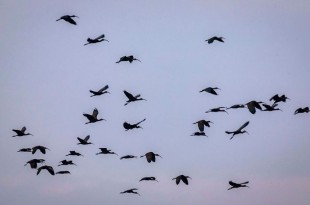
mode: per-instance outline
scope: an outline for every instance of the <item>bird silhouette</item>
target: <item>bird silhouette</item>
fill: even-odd
[[[73,165],[78,166],[74,163],[73,162],[72,160],[63,160],[58,163],[62,163],[57,166],[68,165]]]
[[[145,156],[146,158],[148,163],[155,162],[156,160],[156,156],[158,156],[162,158],[159,154],[155,154],[154,152],[149,152],[144,155],[140,156],[140,158]]]
[[[216,87],[211,88],[213,87],[208,87],[204,89],[199,92],[207,92],[214,95],[218,95],[215,90],[218,89],[220,90],[220,88]]]
[[[204,128],[205,126],[210,127],[210,123],[214,124],[212,123],[214,122],[204,120],[200,120],[192,124],[197,124],[199,130],[202,132],[204,131]]]
[[[214,42],[214,41],[218,41],[224,43],[224,40],[222,40],[226,38],[222,37],[219,37],[216,36],[212,37],[204,41],[207,41],[209,45],[210,44]]]
[[[206,132],[201,132],[203,131],[199,132],[195,132],[190,136],[206,136],[206,137],[208,136],[204,133]]]
[[[96,155],[103,154],[114,154],[118,156],[118,154],[114,152],[111,152],[111,150],[106,148],[100,148],[99,147],[100,151],[99,153],[96,153]]]
[[[262,104],[265,108],[265,109],[261,111],[276,111],[278,110],[283,111],[281,109],[277,108],[275,108],[279,105],[276,103],[272,104],[274,105]]]
[[[63,20],[64,20],[69,23],[74,25],[78,25],[77,24],[72,18],[76,17],[79,18],[78,16],[74,15],[65,15],[63,16],[56,20],[56,21]]]
[[[277,94],[270,98],[270,101],[274,101],[274,104],[281,102],[287,102],[285,101],[289,99],[287,96],[283,95],[280,96]]]
[[[49,148],[39,145],[38,146],[34,146],[32,149],[32,154],[35,154],[38,149],[42,154],[46,154],[46,150],[51,150]]]
[[[75,151],[69,151],[69,154],[65,155],[68,156],[83,156],[83,155]],[[82,139],[82,141],[83,141],[83,140]]]
[[[234,136],[238,134],[249,133],[246,131],[241,129],[244,129],[247,125],[248,127],[249,121],[248,121],[244,123],[240,128],[235,131],[230,132],[232,131],[226,131],[227,134],[233,134],[231,138],[230,139],[230,140],[233,139]]]
[[[97,116],[99,112],[96,107],[93,111],[92,115],[90,114],[84,113],[83,116],[84,116],[90,121],[85,123],[86,124],[93,123],[104,120],[105,121],[107,120],[100,118],[102,119],[98,119]]]
[[[90,135],[88,135],[83,139],[82,139],[78,137],[77,138],[79,142],[78,145],[80,144],[83,145],[94,144],[90,142],[88,142],[88,141],[90,137]]]
[[[131,188],[133,189],[129,189],[122,192],[120,192],[120,194],[129,193],[136,194],[140,196],[141,195],[137,192],[135,191],[139,189],[135,188]]]
[[[256,109],[262,110],[261,106],[260,105],[261,103],[265,103],[260,101],[259,102],[252,100],[254,101],[251,101],[245,104],[250,112],[250,113],[254,114],[256,113]]]
[[[89,43],[84,44],[84,46],[90,44],[98,43],[104,41],[110,42],[108,40],[104,39],[105,37],[105,35],[103,34],[99,36],[98,37],[93,39],[89,38],[87,38],[87,42]]]
[[[131,155],[127,155],[120,157],[120,160],[124,159],[128,159],[137,158],[137,156]]]
[[[188,178],[192,179],[191,178],[191,177],[183,175],[180,175],[176,177],[171,180],[176,180],[176,182],[177,186],[180,182],[181,181],[183,181],[187,186],[188,184]]]
[[[245,185],[249,183],[249,181],[248,181],[241,183],[236,183],[232,181],[229,181],[229,184],[232,186],[227,190],[230,190],[234,188],[247,187],[249,186]]]
[[[144,177],[140,179],[139,182],[144,181],[157,181],[158,182],[156,178],[154,177]]]
[[[51,175],[55,175],[55,174],[54,170],[52,166],[45,165],[40,167],[37,169],[37,174],[38,176],[42,169],[43,170],[47,170]]]
[[[232,106],[226,109],[234,109],[245,108],[245,105],[243,104],[236,104]]]
[[[72,174],[68,171],[59,171],[57,172],[55,173],[57,174]]]
[[[43,159],[31,159],[33,160],[29,160],[24,166],[26,166],[28,163],[32,169],[37,169],[37,164],[39,163],[43,163],[46,161]]]
[[[219,108],[214,108],[207,111],[204,113],[215,112],[226,112],[227,114],[229,113],[225,110],[223,110],[227,108],[225,107],[217,107]]]
[[[17,134],[11,137],[14,137],[18,136],[19,137],[29,135],[33,135],[29,133],[25,133],[26,129],[25,125],[24,128],[23,126],[21,130],[14,129],[11,131],[13,131]]]
[[[94,95],[89,96],[91,97],[95,96],[99,96],[106,93],[111,93],[109,91],[105,91],[110,87],[107,85],[105,86],[99,90],[97,91],[90,90],[88,91]]]
[[[301,108],[295,109],[297,110],[293,113],[296,115],[297,114],[304,113],[308,113],[309,111],[309,107],[303,107],[305,108]]]
[[[131,63],[134,61],[137,61],[142,62],[138,59],[134,58],[134,56],[132,55],[128,56],[124,56],[119,59],[120,60],[115,63],[117,63],[124,62],[122,61],[127,61]]]
[[[144,100],[145,101],[147,100],[139,97],[142,95],[139,94],[135,96],[134,96],[130,93],[125,90],[123,91],[126,96],[128,99],[124,105],[125,106],[129,103],[131,102]]]
[[[31,152],[33,150],[30,148],[22,148],[17,151],[18,152]]]
[[[144,129],[140,126],[138,125],[146,120],[147,119],[143,119],[143,120],[139,122],[134,124],[130,124],[126,122],[123,123],[123,127],[125,128],[125,131],[131,130],[132,129],[136,129],[134,128],[138,129],[139,128]]]

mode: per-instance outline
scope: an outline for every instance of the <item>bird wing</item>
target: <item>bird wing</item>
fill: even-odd
[[[40,146],[37,148],[44,154],[46,154],[46,151],[44,147]]]
[[[97,116],[99,112],[96,107],[93,111],[92,116],[95,118],[97,118]]]
[[[48,172],[52,175],[55,175],[54,170],[51,166],[49,166],[46,168]]]
[[[248,181],[244,182],[239,184],[248,184],[250,182]]]
[[[267,104],[263,104],[263,105],[266,109],[270,109],[274,108],[274,107]]]
[[[198,123],[198,127],[201,132],[205,131],[204,130],[204,121],[199,121]]]
[[[107,85],[105,86],[99,90],[98,91],[98,92],[102,92],[109,88],[109,86]]]
[[[148,162],[150,163],[152,161],[156,162],[155,161],[155,155],[151,152],[150,152],[145,155]],[[153,159],[154,159],[154,160],[153,161]]]
[[[248,103],[247,106],[249,111],[253,114],[255,114],[256,110],[255,107],[252,102],[250,103]]]
[[[181,178],[183,182],[187,185],[188,185],[188,181],[186,177],[183,177]]]
[[[139,94],[133,97],[136,98],[136,99],[140,97],[142,95]]]
[[[33,154],[37,151],[38,147],[39,146],[36,146],[32,148],[32,154]]]
[[[106,148],[98,148],[102,151],[100,152],[106,152],[111,151]]]
[[[249,121],[245,122],[238,130],[240,130],[240,131],[247,126],[248,126],[249,122]]]
[[[78,139],[80,143],[84,143],[86,141],[78,137],[76,138]],[[70,152],[71,154],[71,151]]]
[[[280,97],[279,96],[278,94],[277,94],[275,95],[268,100],[270,101],[275,100]]]
[[[86,142],[89,140],[90,136],[91,135],[87,135],[84,139],[85,143]]]
[[[23,129],[19,130],[24,133],[26,131],[26,127],[25,126],[21,128]]]
[[[217,95],[216,91],[212,88],[208,88],[207,91],[208,92],[212,94]]]
[[[67,16],[64,18],[63,17],[64,20],[74,25],[76,25],[76,23],[71,17]]]
[[[133,95],[125,90],[123,91],[126,96],[129,100],[134,100],[135,98]]]
[[[241,185],[240,184],[230,181],[229,180],[229,184],[234,187],[237,186]]]
[[[177,186],[180,182],[180,177],[177,177],[176,180],[176,181]]]
[[[39,169],[38,167],[37,174],[38,176],[40,172],[41,172],[42,168],[43,167],[40,167]]]
[[[103,34],[94,39],[95,40],[97,40],[104,39],[105,35]]]
[[[85,114],[84,112],[83,116],[84,116],[90,121],[94,119],[95,118],[91,115],[89,114]]]
[[[128,190],[126,191],[134,191],[139,189],[136,188],[133,188]]]

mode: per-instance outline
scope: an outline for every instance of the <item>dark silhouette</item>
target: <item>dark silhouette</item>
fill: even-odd
[[[126,156],[122,156],[120,159],[120,160],[124,159],[128,159],[137,158],[137,156],[129,155],[124,155]]]
[[[249,186],[245,185],[249,183],[249,181],[248,181],[241,183],[236,183],[232,181],[229,181],[229,184],[233,187],[231,187],[227,190],[230,190],[234,188],[247,187]]]
[[[265,103],[260,101],[261,102],[259,102],[252,100],[254,101],[251,101],[245,104],[246,105],[247,105],[248,110],[253,114],[257,113],[256,112],[256,109],[262,110],[261,106],[260,105],[261,103]]]
[[[30,164],[30,167],[33,169],[37,169],[37,164],[39,163],[43,163],[46,161],[43,159],[33,159],[29,161],[23,166],[27,166],[25,165]]]
[[[212,123],[214,122],[204,120],[200,120],[192,124],[197,124],[200,131],[203,132],[204,130],[204,128],[205,126],[210,127],[210,123],[214,124]]]
[[[227,108],[225,107],[217,107],[219,108],[214,108],[207,111],[204,113],[215,112],[226,112],[227,114],[229,113],[225,110],[223,110]]]
[[[98,119],[97,116],[99,112],[96,107],[93,111],[92,115],[84,113],[83,116],[84,116],[90,121],[84,124],[86,124],[93,123],[104,120],[105,121],[107,120],[103,119]]]
[[[43,165],[45,166],[40,166],[42,167],[38,168],[37,173],[38,176],[42,169],[43,171],[44,169],[48,171],[51,175],[55,175],[55,173],[53,167],[51,166]]]
[[[214,41],[218,41],[224,43],[224,40],[222,40],[226,38],[222,37],[219,37],[216,36],[212,37],[204,41],[207,41],[209,45],[210,44],[214,42]]]
[[[133,189],[126,190],[122,192],[120,192],[120,194],[129,193],[136,194],[140,196],[141,195],[137,192],[135,191],[139,189],[135,188],[131,188]]]
[[[277,94],[270,98],[270,101],[274,101],[274,104],[281,102],[286,102],[287,99],[290,99],[284,95],[280,96]]]
[[[78,25],[77,24],[72,18],[76,17],[79,18],[78,16],[74,15],[65,15],[63,16],[56,20],[56,21],[63,20],[64,20],[69,23],[74,25]]]
[[[144,155],[140,156],[140,158],[145,156],[147,160],[148,163],[155,162],[156,160],[156,156],[158,156],[162,158],[159,154],[156,154],[152,152],[149,152]]]
[[[63,160],[58,163],[62,163],[57,166],[68,165],[73,165],[78,166],[74,163],[73,162],[72,160]]]
[[[143,119],[143,120],[139,122],[134,124],[130,124],[126,122],[123,123],[123,127],[125,128],[125,131],[131,130],[132,129],[136,129],[134,128],[138,129],[139,128],[144,129],[140,126],[138,125],[147,119]]]
[[[29,133],[25,133],[26,129],[25,125],[24,128],[23,126],[21,130],[14,129],[11,131],[13,131],[17,134],[13,136],[12,137],[20,136],[18,137],[29,135],[33,135]]]
[[[274,104],[270,106],[271,105],[266,104],[262,104],[265,108],[265,109],[261,111],[277,111],[278,110],[283,111],[280,109],[275,107],[279,106],[277,105],[279,104],[275,103]]]
[[[105,35],[103,34],[99,36],[98,37],[93,39],[89,38],[87,38],[87,42],[89,43],[84,44],[84,46],[90,44],[98,43],[104,41],[110,42],[108,40],[104,39]]]
[[[30,148],[22,148],[18,151],[16,152],[31,152],[33,150]]]
[[[218,89],[220,90],[220,88],[216,87],[211,88],[213,87],[208,87],[204,89],[199,92],[207,92],[214,95],[218,95],[215,90]]]
[[[75,151],[69,151],[69,154],[65,155],[68,156],[83,156],[83,155]],[[82,139],[82,141],[83,141],[83,140]],[[84,141],[85,141],[85,140],[84,139]]]
[[[296,111],[294,113],[295,115],[301,113],[308,113],[309,111],[309,107],[303,107],[305,108],[300,108],[296,109]]]
[[[171,180],[176,180],[176,182],[177,186],[180,182],[181,181],[182,181],[187,185],[188,185],[188,181],[187,178],[190,178],[191,180],[191,177],[183,175],[180,175],[176,177]]]
[[[243,124],[240,128],[235,131],[230,132],[232,131],[226,131],[227,134],[233,134],[231,138],[230,139],[230,140],[233,139],[234,136],[238,134],[248,133],[248,132],[244,130],[243,132],[242,129],[244,129],[247,125],[248,127],[249,121],[247,121],[247,122]]]
[[[98,148],[101,150],[98,154],[97,152],[96,155],[101,154],[114,154],[118,156],[118,154],[114,152],[110,152],[112,151],[106,148]]]
[[[132,55],[128,56],[124,56],[119,59],[120,60],[115,63],[119,63],[123,61],[127,61],[131,63],[136,60],[137,61],[142,62],[138,59],[134,58],[134,56]]]
[[[143,178],[139,180],[139,182],[144,181],[157,181],[158,182],[155,177],[143,177]]]
[[[110,93],[107,91],[106,90],[110,87],[107,85],[105,86],[99,90],[97,91],[89,90],[89,92],[90,92],[94,95],[89,96],[91,97],[95,96],[99,96],[106,93]]]
[[[46,147],[39,145],[38,146],[34,146],[32,149],[32,154],[35,154],[38,149],[42,154],[46,154],[46,150],[51,150]]]
[[[226,109],[232,109],[245,108],[245,105],[241,104],[238,104],[234,105]]]
[[[55,173],[57,174],[72,174],[68,171],[59,171],[57,172]]]
[[[88,135],[83,139],[82,139],[78,137],[77,138],[79,141],[78,146],[79,144],[83,145],[94,144],[90,142],[88,142],[88,141],[90,137],[90,135]]]
[[[146,102],[146,99],[140,98],[138,98],[142,95],[139,94],[135,96],[134,96],[130,93],[125,90],[123,91],[126,96],[128,99],[124,105],[125,107],[128,103],[136,101],[145,100]]]
[[[208,136],[204,133],[206,132],[195,132],[190,136],[206,136],[206,137]]]

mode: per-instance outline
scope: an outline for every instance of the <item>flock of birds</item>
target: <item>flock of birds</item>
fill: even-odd
[[[204,113],[217,112],[224,112],[228,114],[227,110],[232,109],[238,109],[247,108],[251,114],[255,114],[256,110],[265,111],[283,111],[278,106],[279,103],[285,102],[290,99],[286,95],[281,95],[276,94],[268,100],[274,103],[268,104],[264,102],[255,100],[242,104],[236,104],[229,107],[222,107],[212,108]],[[48,165],[43,165],[46,160],[34,158],[25,163],[25,167],[29,164],[31,168],[37,170],[36,174],[39,175],[43,169],[47,171],[52,175],[59,174],[71,174],[70,171],[64,170],[55,171],[53,167]],[[191,136],[206,136],[204,131],[205,127],[209,127],[213,122],[202,119],[193,123],[198,125],[198,131],[193,133]],[[94,123],[106,120],[102,118],[98,118],[99,111],[95,108],[91,114],[84,113],[83,115],[89,121],[84,124]],[[30,152],[34,154],[38,151],[45,155],[48,148],[44,146],[39,145],[31,148],[22,148],[17,152]],[[251,122],[247,121],[234,131],[226,131],[225,134],[232,134],[231,139],[240,134],[248,133],[245,129],[249,124]],[[132,102],[141,101],[146,101],[146,99],[141,98],[141,94],[134,95],[125,90],[123,91],[128,100],[124,105],[125,106]],[[146,120],[146,118],[136,123],[131,124],[127,122],[122,123],[125,131],[142,128],[140,124]],[[156,157],[162,158],[160,155],[150,151],[139,157],[146,157],[147,163],[156,162]],[[101,35],[94,39],[88,38],[84,46],[90,44],[98,43],[104,41],[110,42],[105,37],[105,35]],[[89,90],[92,95],[90,97],[98,96],[109,93],[108,88],[109,88],[108,84],[97,91]],[[76,21],[72,18],[78,18],[78,16],[72,15],[65,15],[55,21],[63,20],[73,25],[77,25]],[[229,181],[230,188],[227,189],[230,190],[236,188],[247,187],[249,181],[238,183],[237,182]],[[172,179],[178,184],[182,181],[184,184],[189,185],[188,179],[192,178],[182,174]],[[24,137],[22,136],[33,135],[30,133],[26,133],[26,127],[22,127],[20,130],[14,128],[13,131],[17,134],[11,137]],[[88,145],[93,144],[90,140],[90,134],[84,138],[77,137],[78,142],[77,145]],[[134,61],[141,61],[132,55],[121,57],[116,63],[128,61],[130,64]],[[214,95],[218,95],[217,90],[221,89],[217,87],[208,87],[200,91],[200,93],[205,92]],[[99,148],[99,152],[95,155],[104,154],[108,154],[119,155],[106,147],[103,148]],[[60,161],[58,165],[59,167],[71,165],[77,166],[73,161],[64,159]],[[216,41],[224,43],[224,38],[215,36],[206,40],[208,44],[214,43]],[[309,107],[297,108],[294,114],[309,113]],[[140,195],[137,191],[137,188],[133,188],[120,192],[120,194],[128,193]],[[65,156],[84,156],[80,153],[72,150]],[[155,177],[151,176],[152,177],[144,177],[139,180],[141,181],[158,181]],[[132,155],[127,155],[120,157],[120,160],[138,158],[138,156]]]

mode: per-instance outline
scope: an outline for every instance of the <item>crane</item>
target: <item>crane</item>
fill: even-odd
[[[101,154],[114,154],[118,156],[118,154],[114,152],[111,152],[111,150],[106,148],[100,148],[99,147],[100,151],[99,153],[96,153],[96,155]]]
[[[38,149],[42,154],[46,154],[46,150],[51,150],[49,148],[39,145],[38,146],[34,146],[32,149],[32,154],[35,154]]]
[[[145,101],[147,100],[139,97],[142,95],[139,94],[134,96],[130,93],[125,90],[123,91],[126,96],[128,99],[124,105],[125,106],[129,103],[131,102],[144,100]]]
[[[265,109],[261,111],[276,111],[278,110],[283,111],[281,109],[277,108],[275,108],[279,105],[276,103],[272,104],[274,105],[262,104],[265,108]]]
[[[222,40],[226,38],[222,37],[220,37],[214,36],[204,41],[207,41],[209,45],[210,44],[214,42],[214,41],[218,41],[224,43],[224,40]]]
[[[248,127],[249,121],[246,122],[239,128],[235,131],[226,131],[227,134],[233,134],[231,138],[230,139],[230,140],[233,139],[234,136],[238,134],[249,133],[247,131],[243,130],[247,125]]]
[[[88,91],[94,95],[89,96],[91,97],[95,96],[99,96],[103,94],[108,93],[110,94],[110,92],[106,90],[110,87],[107,85],[103,87],[97,91],[90,90]]]
[[[16,152],[31,152],[33,150],[30,148],[23,148],[19,149],[20,150]]]
[[[91,114],[84,113],[83,116],[84,116],[90,121],[85,123],[86,124],[93,123],[104,120],[105,121],[107,120],[100,118],[102,119],[98,119],[97,116],[99,112],[96,107],[93,111],[93,113]]]
[[[234,105],[233,105],[230,107],[226,109],[234,109],[245,108],[245,105],[243,104],[236,104]]]
[[[43,163],[46,161],[43,159],[31,159],[33,160],[29,160],[24,166],[26,166],[28,163],[32,169],[37,169],[37,164],[39,163]]]
[[[78,166],[74,163],[73,162],[72,160],[63,160],[58,163],[62,163],[57,166],[68,165],[73,165]]]
[[[271,97],[269,101],[274,101],[274,104],[281,102],[287,102],[285,101],[290,99],[286,96],[284,95],[279,96],[277,93],[276,95],[272,96],[274,97]]]
[[[137,158],[137,156],[131,155],[127,155],[120,157],[120,160],[124,159],[128,159]]]
[[[25,125],[24,128],[23,126],[21,130],[13,129],[11,130],[13,131],[17,134],[13,136],[11,137],[14,137],[18,136],[19,137],[29,135],[33,135],[30,133],[25,133],[26,129]]]
[[[119,59],[120,60],[115,63],[119,63],[122,62],[127,61],[131,63],[134,61],[137,61],[142,62],[138,59],[137,59],[132,55],[128,56],[123,56]]]
[[[78,24],[72,19],[76,17],[79,18],[78,16],[74,15],[65,15],[63,16],[56,20],[56,21],[63,20],[71,24],[76,25]]]
[[[137,192],[135,191],[139,189],[135,188],[131,188],[133,189],[129,189],[122,192],[120,192],[120,194],[129,193],[136,194],[140,196],[141,195]]]
[[[200,131],[202,132],[195,132],[190,136],[206,136],[206,137],[208,136],[204,133],[206,132]]]
[[[204,113],[215,112],[226,112],[227,114],[229,113],[225,110],[223,109],[225,108],[226,110],[226,107],[217,107],[218,108],[214,108],[207,111]]]
[[[256,113],[256,109],[262,110],[261,106],[260,105],[260,104],[265,102],[260,101],[258,102],[254,100],[252,101],[251,101],[245,104],[250,112],[250,113],[254,114]]]
[[[83,145],[94,144],[90,142],[88,142],[88,141],[90,137],[90,135],[87,135],[84,139],[77,137],[78,141],[79,141],[78,146],[79,144]]]
[[[83,156],[83,155],[73,150],[74,151],[69,151],[69,154],[65,155],[68,156]],[[82,139],[82,141],[83,141],[83,140]]]
[[[55,174],[54,170],[52,166],[45,165],[40,167],[37,169],[37,175],[39,175],[39,173],[43,170],[47,170],[51,175],[55,175]]]
[[[214,95],[218,95],[215,90],[217,89],[222,90],[220,88],[216,87],[208,87],[204,89],[199,92],[207,92]]]
[[[205,126],[210,127],[210,123],[215,124],[213,122],[204,120],[200,120],[192,124],[197,124],[199,130],[202,132],[204,131],[204,128]]]
[[[155,162],[156,160],[156,156],[158,156],[162,158],[159,154],[155,154],[154,152],[148,152],[144,155],[140,156],[140,158],[145,156],[147,160],[148,163]]]
[[[232,186],[227,190],[230,190],[234,188],[247,187],[249,186],[245,185],[249,183],[249,181],[247,181],[242,183],[238,183],[231,181],[229,181],[229,184]]]
[[[123,123],[123,127],[125,128],[125,132],[126,131],[137,128],[141,128],[142,130],[142,127],[138,125],[141,123],[145,121],[147,119],[143,119],[143,120],[139,122],[134,124],[130,124],[126,122]]]
[[[308,113],[309,111],[309,107],[303,107],[305,108],[300,108],[296,109],[296,111],[294,113],[295,115],[301,113]]]
[[[70,171],[59,171],[57,172],[55,173],[57,174],[71,174]]]
[[[110,42],[108,40],[104,39],[105,37],[105,35],[103,34],[99,36],[98,37],[93,39],[89,38],[87,38],[87,42],[89,43],[85,43],[84,46],[90,44],[98,43],[104,41]]]
[[[140,179],[139,182],[144,181],[154,181],[158,182],[156,178],[154,177],[144,177]]]
[[[179,181],[183,181],[187,186],[188,184],[188,178],[193,179],[191,177],[183,175],[180,175],[176,177],[171,180],[176,180],[176,182],[177,185],[181,182]]]

